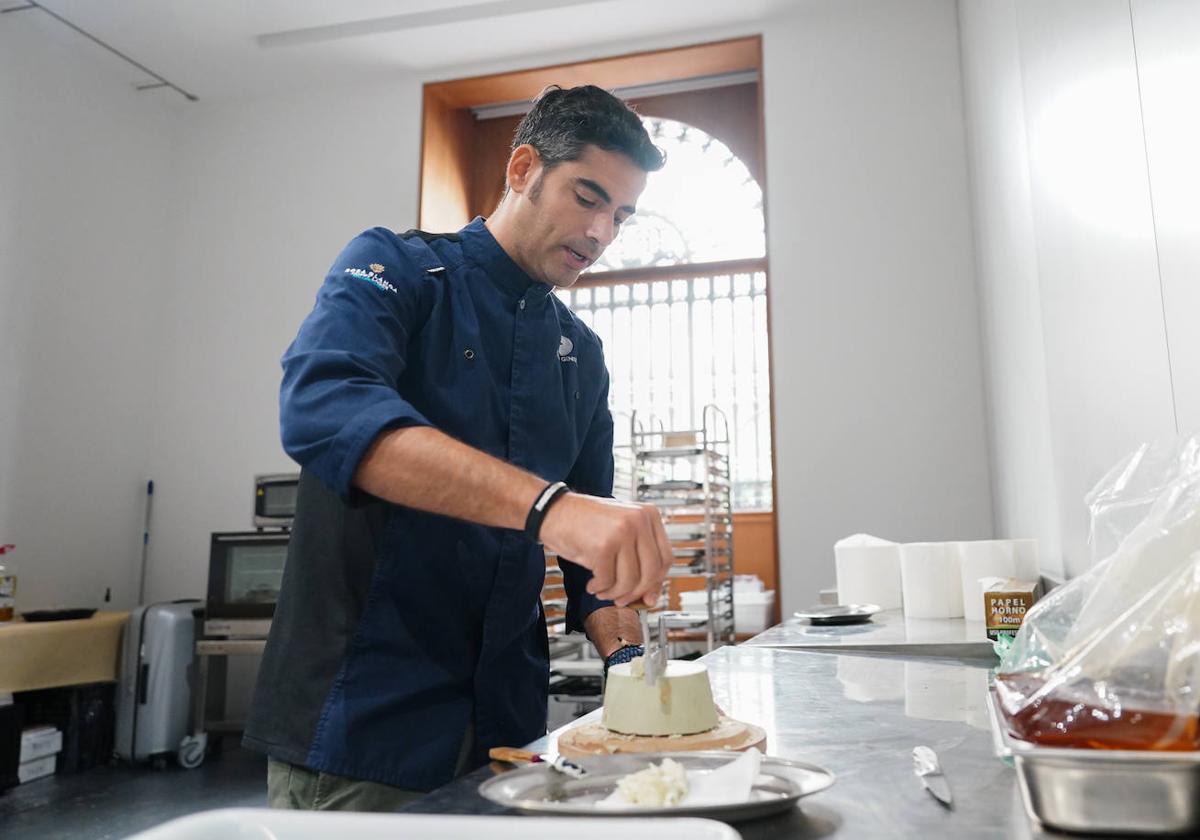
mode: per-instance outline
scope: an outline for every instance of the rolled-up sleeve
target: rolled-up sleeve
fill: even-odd
[[[609,376],[605,370],[603,387],[581,451],[566,481],[573,491],[604,497],[612,497],[614,474],[613,443],[613,421],[608,405]],[[601,599],[587,592],[586,587],[593,575],[590,571],[564,558],[559,558],[567,599],[566,632],[585,631],[584,623],[587,617],[597,609],[613,605],[612,601]]]
[[[355,238],[335,261],[318,294],[316,304],[282,358],[283,376],[280,394],[280,418],[282,443],[287,454],[345,500],[351,499],[353,477],[370,444],[385,430],[417,425],[432,425],[397,389],[399,378],[406,368],[409,337],[419,326],[427,307],[423,302],[425,276],[421,270],[408,264],[387,231],[371,230]]]

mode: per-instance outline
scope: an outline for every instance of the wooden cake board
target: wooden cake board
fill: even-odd
[[[722,716],[715,728],[699,733],[675,736],[642,736],[621,734],[610,730],[597,723],[580,725],[566,731],[558,738],[558,753],[566,757],[585,757],[591,755],[680,752],[687,751],[716,750],[745,751],[754,747],[766,753],[766,732],[759,727]]]

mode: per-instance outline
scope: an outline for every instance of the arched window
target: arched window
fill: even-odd
[[[666,152],[667,164],[662,170],[650,174],[636,214],[629,219],[618,237],[597,263],[596,271],[633,269],[654,266],[689,264],[764,257],[765,241],[762,190],[746,166],[722,141],[695,127],[670,119],[644,118],[644,124],[657,146]]]
[[[730,423],[735,508],[771,509],[771,445],[764,223],[761,189],[743,162],[719,139],[679,121],[648,117],[643,120],[656,143],[667,153],[667,166],[650,175],[636,212],[593,270],[560,296],[603,340],[611,377],[610,402],[615,415],[654,418],[670,430],[698,429],[704,405],[713,403],[724,411]]]

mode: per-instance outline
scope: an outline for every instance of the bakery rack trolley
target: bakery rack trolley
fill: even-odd
[[[706,596],[704,613],[670,613],[664,618],[668,627],[682,631],[673,637],[684,639],[699,631],[709,651],[721,645],[735,643],[732,490],[729,422],[724,412],[712,403],[704,407],[699,428],[668,430],[653,418],[643,423],[635,411],[630,420],[631,494],[634,499],[654,504],[661,512],[675,556],[669,579],[703,579]]]

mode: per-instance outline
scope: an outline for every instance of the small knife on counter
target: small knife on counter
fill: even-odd
[[[519,764],[528,763],[544,763],[567,776],[578,779],[583,777],[587,774],[586,770],[577,764],[559,755],[541,754],[521,749],[508,747],[497,747],[489,749],[489,759]]]
[[[916,746],[912,752],[914,771],[926,789],[937,801],[948,808],[953,808],[953,798],[945,776],[942,771],[936,753],[930,748],[926,746]]]

